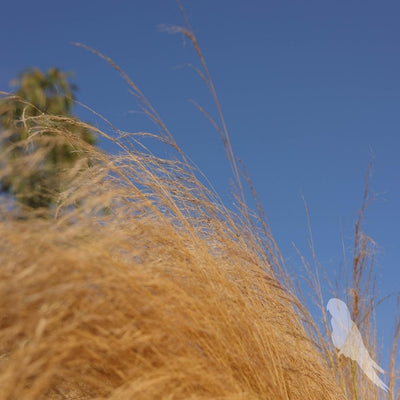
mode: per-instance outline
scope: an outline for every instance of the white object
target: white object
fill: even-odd
[[[327,309],[332,316],[331,322],[332,328],[332,335],[331,335],[334,346],[340,350],[339,355],[343,354],[344,356],[348,357],[357,362],[360,367],[363,371],[373,383],[382,389],[387,392],[389,387],[379,378],[375,370],[376,370],[383,374],[383,369],[372,360],[365,346],[360,333],[356,325],[352,319],[346,303],[336,298],[331,298],[327,305]]]

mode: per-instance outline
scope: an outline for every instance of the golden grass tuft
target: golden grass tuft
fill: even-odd
[[[247,208],[239,171],[213,83],[189,21],[181,7],[187,28],[169,28],[169,32],[179,32],[191,40],[203,67],[197,70],[210,90],[219,115],[219,121],[215,121],[199,106],[221,136],[232,168],[237,214],[227,209],[215,193],[203,184],[204,178],[187,159],[154,109],[138,88],[113,61],[94,50],[79,44],[107,61],[120,73],[142,105],[142,109],[160,128],[161,134],[121,132],[105,120],[115,135],[109,135],[85,123],[45,114],[17,121],[30,131],[23,145],[29,151],[12,163],[3,151],[0,156],[0,180],[12,170],[24,175],[25,170],[39,167],[52,147],[64,142],[75,148],[80,160],[74,167],[59,172],[65,185],[61,193],[48,194],[58,199],[50,210],[28,210],[0,195],[0,391],[2,400],[121,399],[211,399],[332,400],[357,399],[359,392],[367,400],[378,399],[378,390],[355,375],[354,365],[338,358],[329,341],[329,327],[317,276],[310,273],[311,285],[321,306],[325,332],[321,331],[295,295],[291,277],[283,267],[279,251],[268,228],[263,210],[249,179],[245,176],[256,201],[257,217]],[[363,208],[356,231],[351,304],[352,313],[369,329],[372,308],[365,310],[360,307],[359,296],[368,296],[361,278],[367,272],[369,240],[361,234]],[[82,141],[65,127],[84,126],[118,145],[122,151],[116,155],[106,154]],[[158,139],[176,151],[176,158],[167,160],[155,157],[141,144],[142,137]],[[395,387],[395,353],[400,330],[398,321],[391,363],[389,388]],[[360,392],[355,381],[362,385]],[[25,101],[12,96],[14,101]]]
[[[225,209],[215,196],[200,183],[192,167],[185,161],[159,159],[126,143],[133,137],[125,135],[116,140],[124,151],[118,155],[108,155],[82,142],[60,126],[60,117],[43,115],[28,125],[32,131],[26,142],[32,150],[13,168],[24,168],[24,163],[40,164],[40,157],[45,157],[40,140],[55,141],[65,140],[79,151],[83,160],[90,159],[90,168],[77,167],[65,171],[69,185],[59,196],[57,206],[48,214],[39,214],[7,204],[5,196],[1,197],[0,240],[0,376],[1,398],[5,400],[52,399],[190,399],[205,398],[250,399],[343,399],[332,372],[304,329],[299,312],[293,306],[301,307],[291,291],[278,281],[278,272],[271,255],[276,251],[263,242],[246,215],[235,215]]]

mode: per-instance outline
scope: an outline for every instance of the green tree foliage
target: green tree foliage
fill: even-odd
[[[75,101],[76,86],[68,81],[70,74],[63,72],[56,68],[51,68],[45,73],[35,68],[29,68],[21,73],[12,84],[16,87],[15,94],[0,101],[0,125],[3,132],[1,136],[0,151],[3,161],[9,166],[7,175],[2,177],[0,181],[0,191],[14,195],[18,203],[34,208],[49,207],[55,202],[55,197],[65,186],[66,182],[62,178],[62,172],[74,165],[80,158],[79,151],[60,137],[55,140],[56,130],[63,130],[78,136],[89,144],[95,144],[95,135],[84,126],[71,114]],[[38,165],[31,166],[21,177],[21,167],[15,167],[20,160],[38,150],[43,150],[45,155]],[[43,129],[43,115],[49,115],[67,118],[50,119],[48,132]],[[37,118],[41,121],[37,136],[27,147],[27,139],[32,139],[37,125]]]

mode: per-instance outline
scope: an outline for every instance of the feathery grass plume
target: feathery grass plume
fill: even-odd
[[[0,397],[5,400],[84,399],[262,399],[345,400],[345,391],[314,339],[304,327],[304,320],[312,325],[312,319],[294,294],[289,276],[285,273],[278,250],[265,220],[260,202],[256,202],[261,233],[245,201],[240,177],[214,87],[190,24],[181,30],[193,43],[205,70],[203,74],[215,100],[221,121],[213,122],[222,136],[236,182],[239,213],[234,213],[225,207],[214,192],[202,184],[198,170],[189,162],[152,106],[137,87],[113,61],[94,51],[119,71],[141,103],[144,111],[162,130],[162,134],[121,132],[110,124],[114,136],[77,121],[72,121],[117,144],[122,151],[117,155],[107,154],[80,140],[58,124],[61,117],[43,114],[35,117],[35,132],[26,139],[25,145],[35,151],[27,152],[23,161],[11,165],[0,160],[0,176],[6,176],[10,168],[24,173],[24,167],[39,165],[46,153],[31,144],[42,139],[41,133],[53,127],[54,135],[45,140],[64,141],[81,153],[82,164],[64,170],[69,185],[58,196],[57,206],[51,218],[37,218],[31,210],[18,208],[4,197],[0,197]],[[153,137],[175,149],[178,157],[169,160],[156,157],[141,146],[140,137]]]
[[[0,385],[3,399],[109,399],[148,398],[311,399],[344,399],[330,371],[308,337],[293,306],[298,301],[276,278],[269,258],[244,217],[228,211],[213,193],[201,184],[193,168],[184,160],[166,160],[155,157],[131,144],[139,136],[122,134],[114,139],[91,126],[90,129],[118,144],[122,150],[119,155],[108,155],[85,143],[64,129],[57,129],[57,122],[61,117],[43,114],[35,118],[35,132],[26,139],[26,147],[41,139],[41,131],[54,125],[54,136],[45,140],[66,141],[82,153],[82,163],[91,167],[66,170],[70,184],[60,197],[54,218],[38,219],[28,210],[14,209],[1,197],[0,239],[1,257],[0,282]],[[26,153],[24,163],[11,166],[22,170],[27,165],[36,165],[45,155],[42,149]],[[2,164],[1,174],[6,174],[10,165]],[[17,212],[24,218],[14,218]]]
[[[303,256],[300,256],[306,269],[308,284],[310,288],[309,294],[313,297],[315,303],[321,312],[322,320],[320,325],[313,321],[310,315],[307,321],[308,332],[324,355],[330,367],[334,369],[341,387],[345,392],[348,399],[379,400],[383,399],[400,400],[400,394],[396,385],[400,375],[396,365],[397,350],[400,333],[400,294],[397,294],[397,306],[394,318],[394,326],[392,348],[389,359],[389,364],[383,376],[388,385],[389,389],[387,394],[371,382],[359,367],[355,361],[341,355],[339,351],[334,348],[333,343],[330,339],[332,330],[326,310],[328,298],[324,299],[321,286],[320,273],[327,280],[327,274],[323,267],[318,261],[314,247],[310,219],[306,203],[305,205],[310,237],[309,241],[311,252],[316,266],[314,270]],[[372,167],[372,160],[365,173],[362,203],[355,226],[353,251],[350,268],[347,263],[345,250],[343,251],[344,261],[344,270],[339,272],[335,286],[328,281],[332,297],[343,298],[349,306],[351,314],[372,357],[381,363],[382,357],[382,350],[378,346],[375,316],[375,310],[383,302],[393,296],[389,294],[378,300],[376,295],[374,266],[376,245],[373,239],[364,232],[363,223],[367,208],[374,199],[369,193],[369,178]],[[307,300],[301,296],[303,303]]]
[[[117,143],[123,151],[118,155],[108,155],[84,143],[65,129],[56,128],[61,117],[42,114],[35,117],[34,131],[24,143],[34,150],[26,154],[23,164],[2,164],[1,174],[6,174],[9,167],[22,171],[28,165],[36,166],[47,154],[32,142],[42,139],[41,132],[54,126],[54,135],[45,140],[66,141],[82,153],[81,160],[88,168],[77,167],[65,171],[70,184],[60,196],[54,218],[38,219],[31,214],[31,210],[13,209],[2,197],[0,227],[1,246],[0,295],[1,318],[0,329],[0,385],[3,399],[90,398],[122,399],[129,398],[146,398],[313,399],[343,399],[331,372],[307,335],[292,305],[300,306],[293,294],[278,281],[270,257],[276,250],[254,232],[248,213],[235,215],[224,207],[213,193],[201,184],[193,168],[186,159],[164,160],[138,149],[138,135],[120,134],[115,139],[93,127],[87,127]],[[165,134],[159,138],[178,149],[176,144]],[[16,212],[24,218],[13,218]]]

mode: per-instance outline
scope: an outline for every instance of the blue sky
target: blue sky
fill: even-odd
[[[301,194],[308,204],[317,256],[333,280],[343,262],[341,234],[347,250],[351,251],[354,226],[362,198],[364,174],[373,153],[374,161],[370,184],[376,200],[366,212],[365,230],[377,243],[376,271],[378,297],[400,290],[399,247],[400,205],[400,112],[400,46],[399,2],[360,0],[327,2],[310,0],[306,2],[212,0],[188,1],[184,4],[208,64],[222,107],[236,156],[243,160],[265,207],[273,233],[288,264],[297,270],[301,264],[292,242],[309,258],[307,223]],[[211,126],[187,99],[194,99],[215,116],[215,108],[205,86],[192,69],[183,66],[189,63],[200,65],[191,45],[181,37],[160,31],[159,24],[182,25],[184,21],[174,0],[125,0],[86,2],[74,0],[68,2],[24,0],[2,4],[0,35],[3,39],[0,66],[0,90],[10,90],[9,81],[26,66],[34,66],[45,69],[54,66],[75,72],[74,82],[79,86],[78,99],[109,119],[120,129],[136,131],[153,127],[134,112],[138,108],[126,85],[111,67],[85,50],[72,46],[70,42],[78,41],[93,47],[114,59],[138,85],[155,107],[183,149],[206,174],[229,207],[233,204],[228,194],[231,175],[220,139]],[[378,332],[387,346],[392,325],[393,301],[378,307]],[[84,120],[95,122],[94,117],[77,108],[77,112]]]

